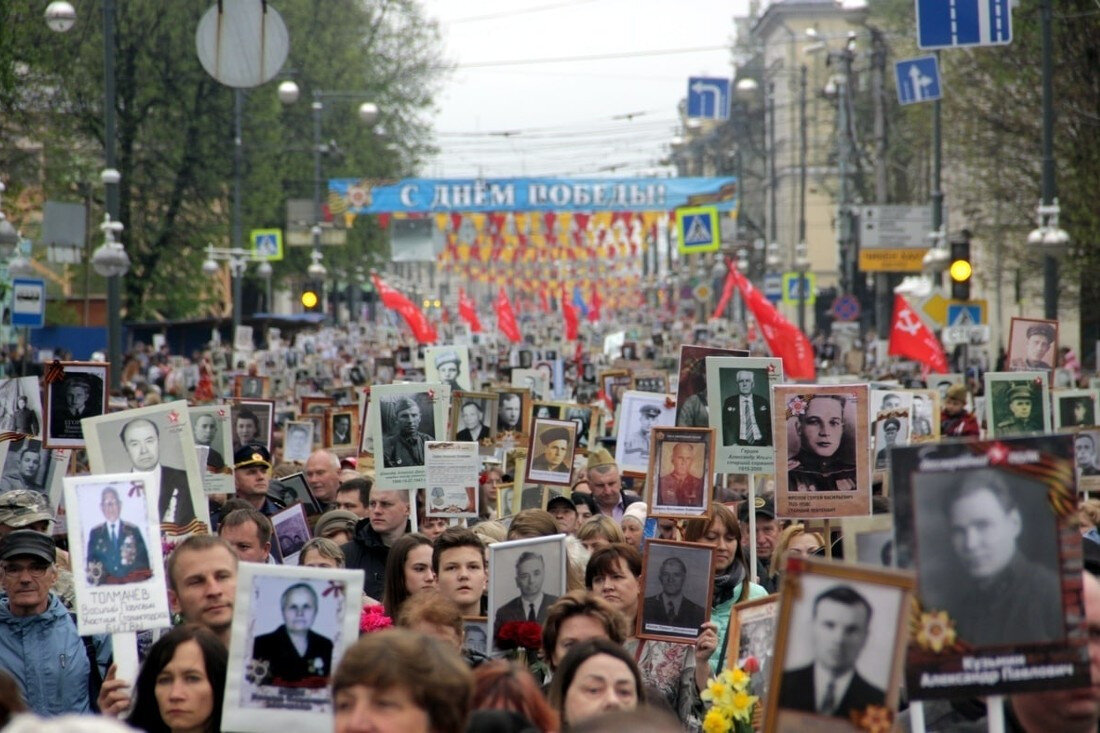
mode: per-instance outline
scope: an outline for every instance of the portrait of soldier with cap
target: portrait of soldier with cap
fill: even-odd
[[[1039,389],[1028,382],[1013,381],[1005,384],[998,400],[995,392],[993,406],[995,421],[995,435],[1000,437],[1041,431],[1043,429],[1042,408],[1039,404]]]
[[[674,420],[673,409],[664,407],[665,395],[636,391],[629,391],[624,394],[619,412],[622,423],[616,448],[616,460],[628,470],[645,471],[648,466],[651,450],[652,432],[654,427],[670,426]]]
[[[881,446],[876,453],[875,464],[874,466],[876,470],[884,470],[887,465],[887,458],[888,450],[897,443],[898,437],[902,427],[901,421],[895,417],[889,417],[881,422],[880,431],[877,436],[877,445]]]
[[[1057,352],[1057,322],[1013,318],[1010,330],[1010,351],[1008,365],[1009,371],[1049,370],[1054,368],[1054,356]]]
[[[387,468],[397,468],[424,465],[424,441],[435,439],[433,435],[422,431],[422,410],[414,395],[401,395],[383,402],[383,465]]]
[[[575,427],[572,422],[548,420],[536,420],[530,454],[532,457],[528,475],[535,481],[545,481],[555,483],[568,483],[571,474]]]
[[[468,373],[463,368],[463,364],[468,362],[464,348],[448,346],[446,347],[432,347],[427,350],[426,359],[429,369],[427,376],[427,382],[437,381],[448,385],[453,390],[470,390],[471,386]]]

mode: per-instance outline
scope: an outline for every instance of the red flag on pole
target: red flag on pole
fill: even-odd
[[[550,313],[550,306],[547,294],[545,289],[541,289],[539,294],[540,304],[539,306],[541,311],[544,313]]]
[[[728,272],[724,282],[723,291],[716,306],[715,310],[711,318],[718,319],[727,306],[732,296],[735,287],[735,283],[732,272]]]
[[[521,336],[511,304],[503,287],[498,290],[498,295],[494,303],[498,322],[498,328],[511,342],[516,343],[521,341]]]
[[[483,330],[478,317],[475,303],[468,297],[464,289],[459,287],[458,308],[460,316],[469,324],[472,333],[478,333]]]
[[[577,339],[579,323],[579,319],[577,310],[567,299],[563,287],[561,295],[560,302],[562,309],[562,313],[565,324],[565,336],[567,341],[572,341]]]
[[[384,282],[378,275],[374,274],[372,278],[375,287],[385,307],[397,311],[403,318],[420,344],[427,344],[435,342],[438,337],[436,330],[427,319],[421,310],[404,295]]]
[[[887,354],[905,357],[914,360],[939,373],[948,372],[947,360],[941,344],[934,334],[913,310],[902,295],[896,293],[894,303],[894,310]]]
[[[758,324],[769,348],[774,356],[783,360],[784,376],[788,378],[813,380],[817,377],[812,347],[809,341],[799,329],[784,318],[758,290],[736,269],[732,261],[729,266],[729,272]]]

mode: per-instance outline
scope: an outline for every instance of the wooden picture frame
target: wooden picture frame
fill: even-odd
[[[656,479],[646,481],[645,496],[649,517],[668,518],[702,517],[708,513],[714,493],[715,430],[710,428],[663,427],[653,429],[653,447],[645,475]],[[681,456],[687,457],[688,463],[677,463]]]
[[[85,418],[105,414],[108,404],[108,392],[110,365],[103,362],[74,362],[59,362],[62,371],[61,380],[43,384],[45,396],[42,418],[42,435],[46,448],[83,449],[86,443],[80,421]],[[87,396],[79,413],[70,414],[65,391],[79,386],[86,388]]]
[[[636,620],[635,637],[677,643],[693,643],[701,631],[700,627],[709,620],[714,589],[714,546],[706,544],[651,539],[646,542],[643,551],[643,570],[639,581],[643,592]]]

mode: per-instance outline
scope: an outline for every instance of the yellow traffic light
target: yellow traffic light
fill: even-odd
[[[970,278],[972,274],[972,264],[967,260],[963,259],[959,259],[952,262],[949,269],[950,278],[955,282],[967,282]]]
[[[307,290],[301,294],[301,302],[304,307],[308,309],[314,308],[318,302],[318,297],[315,291]]]

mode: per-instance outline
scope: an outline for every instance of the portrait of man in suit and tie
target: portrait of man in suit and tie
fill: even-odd
[[[119,435],[123,447],[131,465],[129,470],[144,472],[160,470],[160,496],[159,515],[162,522],[182,526],[191,523],[196,517],[186,470],[163,465],[160,460],[160,430],[154,421],[146,418],[135,418],[125,423]]]
[[[100,510],[105,521],[92,528],[88,540],[85,572],[90,582],[95,585],[110,585],[139,582],[152,576],[148,551],[139,527],[121,519],[122,501],[119,491],[111,485],[101,491]],[[139,497],[133,501],[144,501]]]
[[[722,440],[724,446],[738,445],[743,446],[772,446],[772,434],[770,400],[765,396],[754,392],[757,380],[756,372],[764,370],[740,369],[735,373],[737,392],[724,399],[722,410]],[[768,382],[766,377],[761,380],[761,388],[766,391],[768,387]]]
[[[813,597],[811,622],[808,631],[812,662],[793,668],[785,668],[782,674],[778,707],[849,720],[850,712],[858,712],[872,705],[881,706],[885,704],[885,691],[863,677],[857,669],[857,664],[867,645],[872,617],[872,605],[863,594],[850,585],[838,584],[826,588]],[[799,635],[792,647],[803,640]]]
[[[698,635],[701,626],[706,620],[705,608],[684,596],[684,587],[687,574],[687,565],[681,558],[673,556],[664,559],[659,568],[660,593],[645,598],[643,615],[647,629],[660,631],[673,634],[683,634],[693,638]],[[669,628],[663,629],[654,629],[658,626]]]
[[[558,596],[546,592],[544,588],[546,580],[546,561],[541,553],[533,550],[521,552],[515,564],[515,586],[519,590],[519,594],[496,609],[494,624],[494,639],[498,636],[501,628],[505,623],[517,621],[533,621],[544,624],[549,607],[557,600]]]

